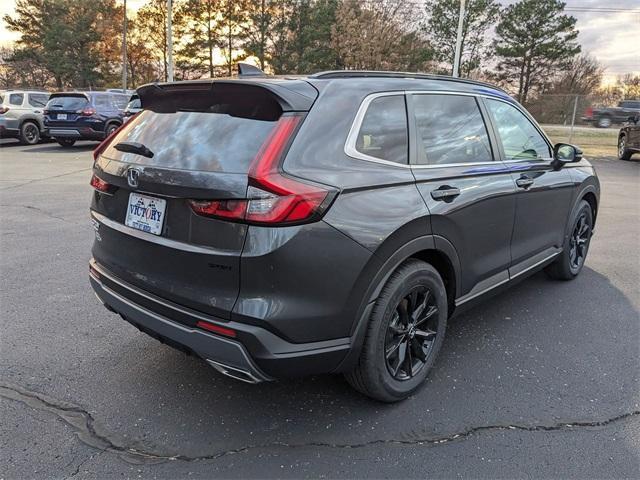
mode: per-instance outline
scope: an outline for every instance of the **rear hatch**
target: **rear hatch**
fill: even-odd
[[[222,318],[228,318],[238,295],[240,258],[248,227],[247,223],[234,218],[234,211],[247,196],[251,165],[285,118],[308,109],[315,98],[315,89],[301,87],[302,93],[268,83],[232,81],[212,81],[145,86],[138,89],[143,110],[96,149],[92,185],[96,188],[91,206],[96,234],[93,250],[94,259],[122,280],[176,303]]]
[[[52,94],[45,108],[45,117],[48,127],[69,127],[75,125],[79,117],[89,115],[92,109],[89,98],[83,93],[56,93]]]

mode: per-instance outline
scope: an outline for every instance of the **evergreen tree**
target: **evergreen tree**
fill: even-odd
[[[580,52],[580,46],[575,42],[578,32],[575,28],[576,18],[563,14],[565,4],[557,0],[522,0],[506,8],[496,29],[495,50],[500,59],[497,69],[498,79],[509,85],[516,86],[518,91],[517,98],[522,103],[526,103],[532,90],[544,86],[558,70],[568,66],[575,55]]]

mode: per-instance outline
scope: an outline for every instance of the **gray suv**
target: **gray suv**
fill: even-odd
[[[0,92],[0,138],[18,138],[22,144],[29,145],[37,144],[45,134],[45,130],[43,120],[43,111],[49,97],[49,93],[42,91],[14,90]]]
[[[95,236],[89,270],[91,284],[102,304],[142,331],[167,344],[200,357],[223,374],[251,383],[286,377],[341,372],[355,388],[375,399],[392,403],[407,397],[423,383],[442,345],[448,318],[509,285],[543,268],[553,279],[569,280],[581,273],[598,212],[599,184],[594,171],[576,146],[553,144],[525,110],[499,88],[474,81],[407,73],[339,71],[294,78],[254,77],[147,85],[138,89],[143,110],[94,151],[91,214]]]

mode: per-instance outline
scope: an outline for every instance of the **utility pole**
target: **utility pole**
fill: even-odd
[[[573,139],[574,130],[576,113],[579,95],[576,95],[574,101],[572,118],[571,127],[569,138],[569,143],[571,143]]]
[[[124,0],[124,17],[123,26],[122,49],[122,85],[123,93],[126,93],[127,87],[127,0]]]
[[[172,31],[172,0],[167,0],[167,51],[168,55],[167,76],[167,80],[172,83],[174,79],[173,76],[174,75],[173,68],[173,54]]]
[[[461,55],[462,37],[463,26],[464,22],[465,6],[465,0],[460,0],[460,4],[458,25],[456,42],[455,55],[453,69],[453,77],[459,77],[459,71]]]

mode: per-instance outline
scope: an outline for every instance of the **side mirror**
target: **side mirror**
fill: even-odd
[[[554,155],[553,165],[556,170],[559,170],[563,165],[567,163],[571,163],[580,162],[582,159],[582,150],[576,146],[569,144],[561,143],[557,143],[554,147],[553,151]]]

